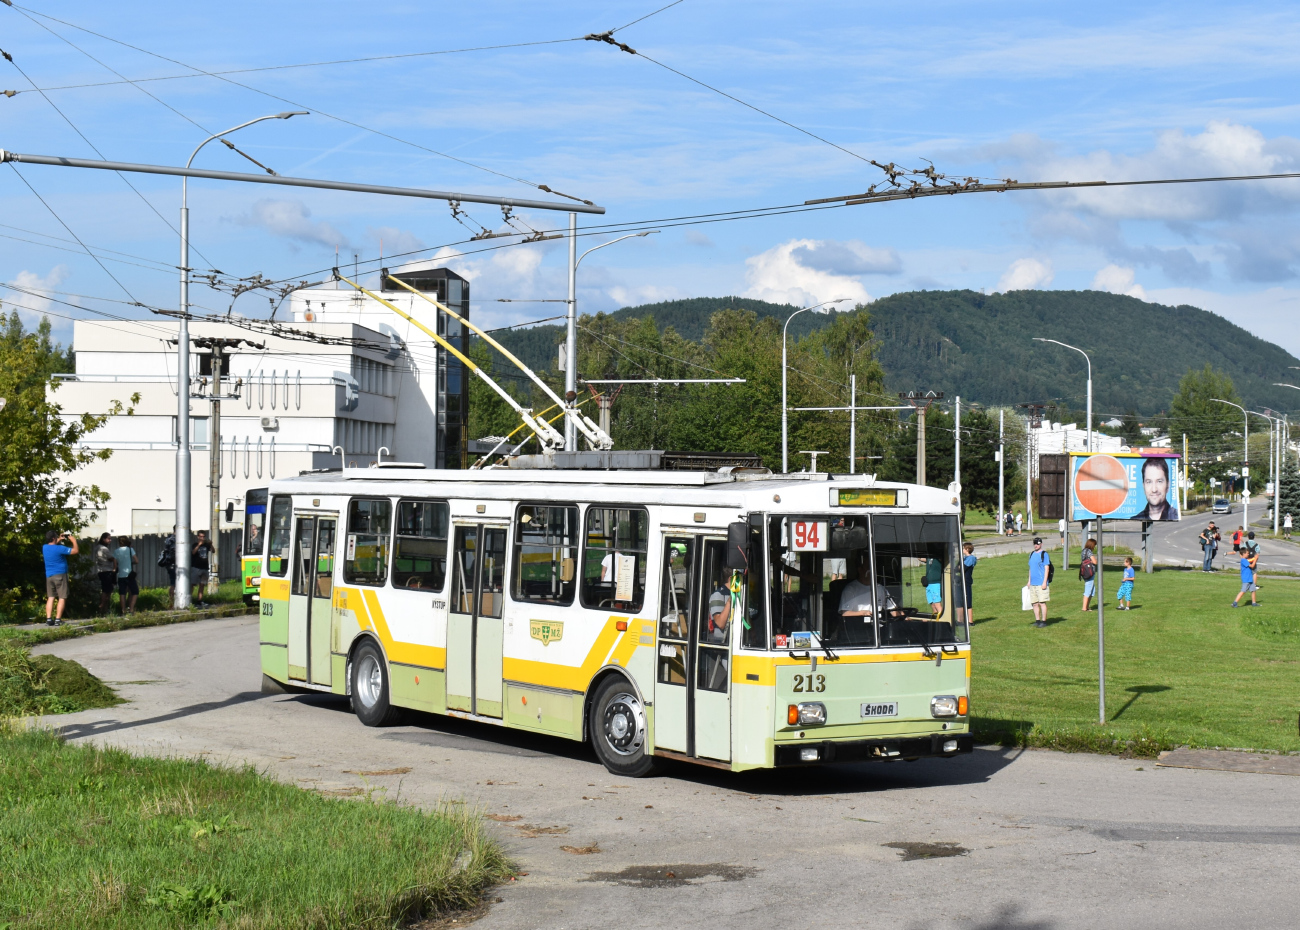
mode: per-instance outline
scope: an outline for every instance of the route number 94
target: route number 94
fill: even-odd
[[[798,552],[817,552],[828,551],[828,524],[824,521],[796,521],[790,521],[790,550]]]
[[[821,693],[826,691],[825,675],[820,674],[794,674],[792,691],[798,693]]]

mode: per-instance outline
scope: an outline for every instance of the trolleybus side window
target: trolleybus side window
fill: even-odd
[[[686,654],[692,608],[689,587],[689,569],[694,557],[695,537],[670,537],[665,540],[664,549],[662,593],[660,607],[658,681],[664,683],[686,685]]]
[[[643,605],[646,582],[648,533],[648,512],[640,508],[607,508],[592,506],[587,509],[581,599],[582,607],[612,609],[638,613]]]
[[[242,556],[247,557],[262,556],[265,542],[267,493],[267,489],[251,489],[246,493],[244,540]]]
[[[278,496],[273,499],[270,518],[269,538],[264,569],[265,575],[282,577],[286,574],[290,558],[292,512],[292,498],[285,496]]]
[[[517,510],[512,592],[515,600],[562,605],[572,605],[576,580],[576,562],[579,525],[578,508],[574,506],[555,506],[540,504],[523,504]]]
[[[482,531],[484,560],[480,582],[480,596],[479,615],[494,618],[501,618],[503,609],[506,557],[506,529],[502,527],[484,527]],[[572,593],[572,587],[570,583],[570,600]],[[573,519],[576,526],[576,512]]]
[[[763,529],[760,517],[754,517],[761,522],[750,522],[750,556],[749,569],[746,575],[746,606],[745,619],[742,625],[742,646],[747,648],[766,649],[768,640],[766,599],[765,592],[766,565],[763,556]]]
[[[399,588],[420,589],[442,592],[446,571],[449,507],[446,502],[401,500],[398,504],[393,560],[393,586]]]
[[[877,580],[897,607],[880,617],[881,645],[888,646],[924,645],[964,642],[968,639],[963,616],[955,622],[952,595],[952,565],[958,565],[959,532],[955,516],[877,515],[873,521]]]
[[[384,586],[387,575],[390,540],[392,503],[387,499],[354,499],[349,504],[343,575],[345,583],[379,586]]]
[[[705,543],[703,576],[705,599],[705,614],[698,626],[697,689],[724,692],[728,691],[729,671],[729,647],[740,602],[740,591],[731,589],[735,574],[725,566],[725,541],[709,540]]]

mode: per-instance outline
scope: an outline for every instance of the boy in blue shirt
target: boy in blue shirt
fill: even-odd
[[[78,541],[69,534],[50,529],[46,535],[46,543],[42,548],[46,577],[47,599],[46,611],[47,617],[46,622],[48,626],[61,625],[63,614],[69,594],[68,571],[68,556],[79,554]],[[54,610],[57,600],[57,612]]]
[[[1036,536],[1033,540],[1034,550],[1029,556],[1028,565],[1029,572],[1028,581],[1029,599],[1033,609],[1036,628],[1047,628],[1047,606],[1050,599],[1049,580],[1048,576],[1051,563],[1050,556],[1042,549],[1042,539]]]
[[[1132,557],[1126,557],[1124,561],[1125,567],[1123,571],[1122,580],[1117,592],[1117,599],[1119,603],[1117,610],[1129,610],[1131,606],[1132,594],[1135,581],[1135,571]]]
[[[1257,586],[1255,581],[1258,556],[1258,549],[1252,550],[1245,550],[1241,553],[1240,566],[1241,589],[1230,606],[1234,608],[1239,607],[1239,602],[1244,594],[1249,593],[1251,598],[1251,606],[1257,606],[1256,596]]]

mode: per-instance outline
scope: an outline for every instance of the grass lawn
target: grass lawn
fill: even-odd
[[[1153,575],[1137,574],[1132,611],[1115,611],[1119,559],[1106,559],[1107,724],[1097,724],[1097,612],[1081,612],[1082,585],[1076,569],[1059,569],[1060,551],[1052,553],[1058,565],[1046,629],[1034,629],[1032,613],[1020,609],[1020,589],[1027,581],[1027,554],[981,559],[974,573],[972,713],[978,735],[1026,744],[1109,751],[1126,748],[1144,755],[1177,745],[1299,751],[1300,579],[1263,576],[1258,608],[1229,608],[1240,586],[1236,571],[1211,574],[1158,568]]]
[[[119,751],[65,745],[49,731],[24,731],[0,726],[0,928],[168,928],[214,926],[249,928],[332,928],[377,927],[476,903],[483,889],[508,877],[511,868],[498,847],[485,836],[478,814],[454,803],[430,812],[370,798],[343,800],[282,784],[248,769],[218,768],[201,762],[135,757]]]

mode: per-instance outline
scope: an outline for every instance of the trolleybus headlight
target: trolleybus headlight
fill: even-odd
[[[933,697],[931,701],[931,710],[932,716],[937,718],[944,717],[953,717],[959,715],[959,701],[956,696],[946,695]]]
[[[817,726],[826,724],[827,717],[825,705],[817,702],[793,704],[788,706],[787,721],[789,725]]]

